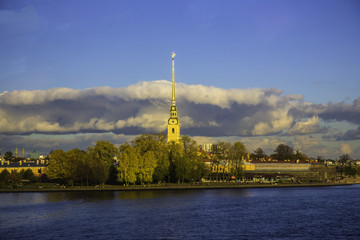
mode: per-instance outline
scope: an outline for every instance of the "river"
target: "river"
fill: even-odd
[[[91,192],[60,192],[38,193],[0,193],[0,239],[183,239],[360,239],[360,184],[349,186],[289,188],[253,189],[182,190],[175,191]]]

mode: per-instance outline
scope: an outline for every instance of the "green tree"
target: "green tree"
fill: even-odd
[[[155,153],[157,161],[156,166],[154,170],[153,176],[153,180],[158,183],[167,181],[170,173],[169,170],[170,166],[169,153],[166,151],[160,151],[156,153]]]
[[[209,170],[207,166],[205,164],[202,158],[198,157],[196,159],[192,159],[190,162],[190,167],[191,165],[190,172],[190,177],[191,179],[199,181],[201,178],[206,177],[209,175]]]
[[[11,151],[7,151],[4,155],[4,159],[7,161],[9,161],[13,159],[13,153]]]
[[[254,150],[254,157],[257,161],[258,160],[262,159],[266,157],[266,155],[262,148],[256,148],[258,149]]]
[[[197,157],[197,146],[196,141],[190,138],[189,136],[183,135],[181,138],[181,142],[183,146],[183,149],[184,155],[191,159],[196,159]]]
[[[232,159],[236,159],[240,160],[247,157],[248,152],[246,148],[243,143],[239,142],[235,142],[230,148],[230,156]]]
[[[102,160],[106,163],[107,166],[109,166],[114,163],[114,159],[118,154],[118,150],[115,146],[114,144],[113,144],[109,141],[97,141],[95,146],[92,149],[92,151],[95,157]]]
[[[65,166],[66,170],[66,176],[74,182],[79,183],[82,185],[84,181],[88,185],[90,177],[91,177],[91,167],[88,161],[88,157],[85,151],[83,151],[77,148],[74,149],[70,150],[66,153],[66,162]]]
[[[113,185],[117,184],[118,180],[117,182],[118,178],[118,174],[117,167],[113,165],[110,166],[108,181],[107,180],[107,184],[109,184]]]
[[[159,148],[160,138],[161,138],[160,135],[156,134],[143,134],[137,137],[132,141],[132,145],[138,148],[139,148],[140,154],[142,155],[149,151],[157,152]]]
[[[57,150],[55,150],[50,154],[49,159],[49,163],[47,167],[46,173],[49,178],[52,179],[58,179],[61,181],[65,179],[67,175],[66,168],[66,154],[63,150],[59,149]]]
[[[144,183],[148,183],[153,181],[153,175],[156,165],[157,161],[155,157],[155,155],[153,151],[148,151],[144,153],[144,155],[139,158],[139,175],[138,173],[139,178],[139,182],[143,184]]]
[[[304,154],[297,150],[294,156],[295,160],[306,161],[308,159],[307,155]]]
[[[347,165],[350,159],[351,159],[349,155],[350,154],[344,154],[340,156],[339,159],[339,164],[343,166]]]
[[[18,170],[11,170],[10,177],[10,182],[14,184],[18,184],[22,178],[22,174],[19,172],[16,171]]]
[[[28,180],[33,183],[37,181],[37,177],[36,177],[31,169],[28,169],[24,171],[22,175],[23,179]]]
[[[0,186],[4,186],[8,185],[11,178],[10,173],[7,169],[5,169],[1,171],[0,176]]]
[[[120,146],[119,149],[119,153],[123,153],[124,152],[128,149],[132,147],[131,146],[129,143],[126,142]]]
[[[343,176],[344,171],[345,173],[345,168],[348,164],[348,162],[349,162],[351,158],[350,158],[349,154],[344,154],[339,157],[339,161],[338,161],[339,163],[341,175],[342,178]]]
[[[198,154],[198,147],[196,141],[190,138],[189,136],[183,135],[181,138],[181,142],[183,150],[183,156],[179,159],[184,162],[178,163],[177,163],[179,171],[181,169],[183,169],[182,174],[178,173],[178,176],[181,176],[180,180],[182,181],[187,180],[200,180],[200,179],[208,174],[208,171],[206,166],[204,162],[203,163],[204,155],[202,154]],[[182,168],[186,168],[188,169],[184,169]]]
[[[143,156],[145,153],[150,151],[154,153],[154,156],[156,160],[156,166],[153,173],[153,180],[156,182],[163,182],[167,180],[169,175],[169,169],[170,165],[169,156],[169,152],[168,147],[166,141],[166,136],[161,133],[157,134],[143,134],[139,136],[132,141],[132,145],[140,149],[140,154]],[[129,147],[129,145],[122,147],[124,148]]]
[[[133,147],[127,147],[123,152],[119,154],[118,161],[119,159],[119,164],[117,169],[118,173],[118,181],[121,182],[125,182],[127,186],[129,184],[134,184],[137,180],[137,176],[139,172],[139,161],[141,156],[139,150]]]
[[[224,141],[222,141],[217,144],[214,150],[214,152],[219,160],[228,160],[231,148],[231,143]]]
[[[355,172],[351,169],[350,160],[351,159],[349,154],[344,154],[339,157],[339,163],[341,175],[341,178],[345,172],[346,175],[353,175],[354,173]]]
[[[230,165],[231,150],[232,146],[230,142],[225,141],[219,142],[214,149],[214,153],[216,156],[216,161],[217,169],[216,178],[224,179],[229,178],[229,174],[224,170],[227,168],[225,167]],[[219,170],[220,165],[222,168],[222,170]]]
[[[184,157],[182,144],[173,142],[168,143],[169,151],[169,162],[170,160],[169,173],[170,181],[173,182],[179,182],[177,183],[183,182],[188,177],[189,171],[189,159],[186,157],[185,159]]]
[[[191,167],[190,160],[187,156],[177,155],[179,156],[174,156],[172,162],[174,166],[175,180],[176,181],[179,183],[181,182],[182,184],[185,180],[189,179]]]
[[[235,142],[231,148],[230,148],[231,168],[231,175],[236,177],[237,178],[243,176],[242,159],[247,158],[248,152],[246,148],[243,143],[239,142]]]
[[[355,167],[351,166],[351,164],[349,164],[349,165],[345,167],[345,174],[349,176],[350,178],[351,176],[355,178],[358,171],[357,170]]]
[[[287,160],[292,160],[294,157],[293,150],[290,146],[283,144],[279,144],[274,151],[276,159],[280,161]]]
[[[101,159],[97,158],[90,154],[89,162],[91,171],[91,179],[93,183],[98,184],[105,184],[108,178],[110,170],[110,166],[107,166],[105,162]]]
[[[95,182],[101,184],[105,184],[105,183],[108,179],[110,171],[111,165],[114,164],[115,158],[118,154],[118,150],[111,142],[107,141],[97,141],[95,146],[93,147],[88,147],[87,153],[89,158],[88,159],[92,172],[92,177]]]

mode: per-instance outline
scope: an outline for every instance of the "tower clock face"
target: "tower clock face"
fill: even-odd
[[[177,119],[169,119],[169,124],[172,124],[173,125],[178,123]]]

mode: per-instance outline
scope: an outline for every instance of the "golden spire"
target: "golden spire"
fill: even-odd
[[[172,105],[175,105],[175,80],[174,65],[174,58],[176,54],[173,51],[172,56]]]
[[[175,141],[173,142],[179,143],[180,139],[180,125],[179,120],[177,114],[177,109],[175,101],[175,81],[174,64],[174,60],[175,54],[173,51],[172,56],[172,101],[170,111],[170,117],[168,121],[168,136],[167,140],[168,142]]]

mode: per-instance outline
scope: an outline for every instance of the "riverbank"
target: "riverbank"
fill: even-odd
[[[132,186],[107,185],[103,186],[93,186],[89,187],[83,186],[66,187],[56,186],[48,187],[41,187],[13,188],[14,189],[4,188],[0,189],[0,193],[28,192],[85,192],[108,191],[156,191],[179,190],[196,190],[209,189],[207,190],[216,189],[237,189],[260,188],[278,188],[301,187],[326,187],[360,184],[356,182],[342,182],[340,183],[299,183],[277,184],[258,184],[254,183],[246,184],[232,184],[228,183],[218,184],[211,183],[195,184],[173,184],[151,185],[146,185],[142,186],[138,185]]]

